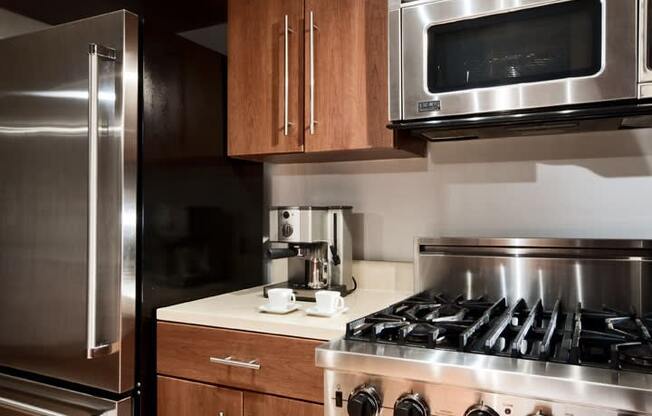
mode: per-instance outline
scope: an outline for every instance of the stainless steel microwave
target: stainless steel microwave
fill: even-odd
[[[649,41],[652,24],[647,0],[389,0],[390,120],[404,121],[550,108],[640,99],[652,96],[652,49]]]

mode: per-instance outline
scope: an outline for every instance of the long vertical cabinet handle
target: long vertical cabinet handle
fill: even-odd
[[[289,135],[289,129],[292,124],[289,120],[289,34],[295,32],[290,28],[289,21],[289,16],[285,14],[284,23],[284,135],[287,136]]]
[[[88,180],[88,246],[87,261],[88,265],[87,276],[87,291],[87,359],[92,359],[112,354],[119,348],[117,343],[108,343],[98,344],[97,339],[97,248],[98,235],[97,230],[98,217],[97,213],[98,201],[98,132],[99,124],[98,119],[99,77],[98,68],[100,59],[109,60],[116,60],[116,51],[96,44],[89,44],[89,84],[88,91],[89,109],[88,132],[88,157],[89,161]]]
[[[314,45],[315,31],[316,27],[314,23],[314,12],[311,10],[309,17],[310,22],[309,35],[309,60],[310,94],[310,115],[309,128],[311,136],[315,134],[315,127],[316,123],[315,118],[315,43]]]

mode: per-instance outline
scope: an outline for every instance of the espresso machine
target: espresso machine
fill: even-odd
[[[270,238],[267,249],[267,255],[270,260],[287,259],[287,281],[264,287],[264,293],[267,297],[267,290],[280,287],[293,289],[297,299],[305,301],[315,301],[315,291],[322,290],[339,291],[344,297],[355,289],[355,283],[352,274],[352,242],[350,226],[352,211],[352,206],[295,206],[293,207],[273,207],[270,212]]]

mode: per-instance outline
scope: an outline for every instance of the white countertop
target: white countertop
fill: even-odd
[[[298,302],[302,309],[285,315],[278,315],[259,312],[257,307],[267,302],[262,293],[262,286],[252,288],[159,309],[157,313],[157,320],[179,323],[191,324],[239,330],[323,340],[327,341],[343,336],[348,322],[375,312],[409,296],[409,291],[358,289],[344,299],[349,311],[329,318],[308,316],[304,310],[315,304],[308,302]]]

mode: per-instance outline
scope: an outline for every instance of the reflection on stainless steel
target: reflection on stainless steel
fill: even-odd
[[[462,415],[471,404],[483,401],[496,409],[504,409],[502,403],[509,403],[520,409],[514,415],[533,414],[537,405],[555,406],[557,415],[572,414],[576,416],[593,414],[616,415],[618,411],[652,413],[652,375],[551,363],[544,363],[500,357],[359,342],[340,340],[318,347],[316,354],[316,364],[326,369],[325,380],[326,415],[346,415],[333,404],[338,385],[345,396],[357,386],[366,383],[383,385],[383,407],[391,408],[395,400],[407,391],[418,392],[426,398],[431,408],[440,410],[443,414]]]
[[[512,302],[522,298],[532,305],[539,299],[553,300],[559,298],[568,306],[581,301],[588,308],[600,308],[605,304],[624,310],[634,307],[643,313],[652,312],[652,300],[649,295],[639,290],[643,282],[652,279],[652,242],[641,240],[568,240],[542,239],[495,239],[442,238],[417,240],[415,264],[417,270],[415,284],[417,290],[432,288],[446,288],[447,293],[470,293],[469,298],[484,296],[495,298],[505,297]],[[469,281],[468,277],[469,271],[473,278]]]
[[[600,70],[595,74],[508,85],[496,85],[488,87],[437,93],[431,93],[428,87],[428,30],[436,26],[494,15],[501,15],[542,6],[564,3],[558,0],[486,0],[482,1],[450,0],[446,1],[419,1],[400,3],[390,0],[389,25],[391,38],[389,43],[390,107],[391,120],[408,120],[468,114],[516,110],[593,103],[611,100],[634,99],[639,95],[638,76],[640,72],[642,82],[652,80],[651,72],[644,63],[647,55],[647,33],[645,26],[648,18],[640,17],[643,29],[639,32],[639,0],[602,0],[601,4],[603,16],[600,37],[602,58]],[[515,65],[505,64],[504,79],[517,76],[520,70],[526,69],[530,72],[533,68],[549,64],[553,56],[523,57],[509,55],[497,57],[487,65],[495,65],[495,59],[511,60],[525,59],[529,63]],[[420,108],[419,103],[438,102],[439,108]],[[497,50],[506,45],[496,45]],[[640,51],[641,60],[637,59]],[[644,0],[643,7],[648,5]]]
[[[7,376],[0,376],[0,414],[5,415],[9,412],[16,411],[7,415],[62,416],[131,416],[131,399],[115,401],[103,399],[62,389],[50,387],[42,384],[30,382]]]
[[[349,394],[362,386],[375,386],[383,400],[381,415],[392,415],[395,401],[407,393],[418,394],[435,415],[462,415],[479,403],[487,407],[487,412],[499,416],[539,414],[585,416],[595,415],[616,416],[626,413],[652,414],[652,369],[646,359],[649,354],[651,316],[652,240],[592,240],[469,238],[441,238],[415,240],[415,277],[417,286],[429,290],[348,324],[346,338],[319,346],[316,353],[316,365],[325,369],[325,416],[345,415]],[[339,394],[344,398],[342,406],[337,406]]]
[[[23,127],[7,126],[0,126],[0,135],[16,136],[29,135],[39,136],[42,135],[85,135],[89,132],[87,126],[72,127],[52,126],[27,126]],[[99,127],[98,129],[101,134],[122,134],[122,127],[116,126],[110,126],[108,127]]]
[[[269,286],[264,289],[265,295],[270,287],[292,287],[298,300],[314,301],[315,291],[325,289],[339,291],[344,297],[354,288],[352,269],[352,238],[350,226],[351,207],[343,206],[314,206],[286,207],[272,207],[270,211],[270,233],[268,245],[268,259],[288,259],[287,282]]]
[[[33,135],[37,136],[42,135],[74,135],[87,134],[88,130],[88,126],[80,127],[62,127],[54,126],[32,127],[16,127],[0,126],[0,135],[6,135],[10,136],[19,135]]]
[[[652,28],[650,27],[652,10],[649,0],[640,0],[639,17],[639,35],[638,42],[639,64],[639,81],[641,84],[639,90],[639,98],[645,98],[649,96],[647,93],[652,86],[650,83],[652,83],[652,57],[650,57],[650,42],[652,42],[650,38]]]
[[[18,92],[8,92],[0,94],[0,99],[11,97],[21,97],[44,98],[69,99],[75,99],[87,101],[89,96],[88,91],[70,90],[57,90],[55,91],[40,91]],[[115,102],[117,97],[114,91],[100,91],[98,94],[98,100]]]
[[[137,102],[138,82],[131,74],[138,74],[138,18],[127,12],[116,12],[0,42],[0,56],[13,57],[12,65],[0,65],[0,247],[0,332],[12,337],[0,337],[0,365],[116,392],[130,391],[134,385],[135,279]],[[102,345],[119,340],[115,347],[101,352],[121,351],[92,360],[87,360],[87,255],[89,202],[89,69],[88,50],[91,43],[104,45],[119,52],[115,61],[100,59],[97,63],[97,247],[96,314],[94,343]]]
[[[388,49],[389,55],[389,62],[388,71],[389,81],[388,85],[389,101],[389,120],[400,120],[402,117],[402,68],[401,45],[402,40],[401,27],[400,1],[394,1],[390,0],[390,7],[388,17],[388,38],[389,45]],[[394,2],[394,7],[391,6]]]

